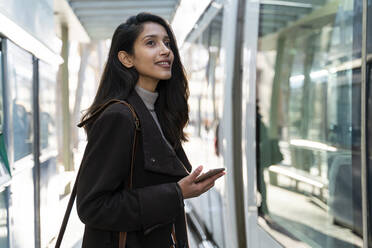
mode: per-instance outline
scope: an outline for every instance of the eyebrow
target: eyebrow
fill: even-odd
[[[144,40],[144,39],[149,37],[154,38],[158,37],[158,35],[153,34],[151,35],[147,35],[141,39]],[[164,36],[164,38],[169,39],[170,39],[169,36]]]

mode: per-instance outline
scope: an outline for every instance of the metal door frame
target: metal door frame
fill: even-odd
[[[368,61],[367,40],[367,32],[368,4],[368,0],[363,0],[362,25],[362,52],[361,59],[362,63],[361,68],[361,178],[362,200],[362,209],[363,231],[363,247],[368,248],[369,230],[371,226],[369,213],[370,205],[368,197],[369,194],[368,189],[368,180],[368,161],[367,138],[368,132],[367,128],[368,114],[367,116],[368,104],[368,97],[367,86],[368,78],[367,65]]]

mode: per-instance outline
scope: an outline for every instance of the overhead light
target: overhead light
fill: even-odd
[[[301,139],[291,139],[290,142],[291,145],[301,147],[323,151],[327,151],[334,152],[338,150],[336,147],[328,145],[324,143],[309,140]]]
[[[311,4],[306,3],[302,3],[290,1],[283,1],[265,0],[261,0],[260,3],[260,4],[273,5],[283,6],[290,7],[308,8],[313,8],[313,5]]]
[[[323,69],[324,70],[315,71],[310,73],[310,77],[313,79],[318,79],[323,77],[327,77],[329,73],[328,71]]]

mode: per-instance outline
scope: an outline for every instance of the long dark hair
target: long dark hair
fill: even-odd
[[[170,143],[176,148],[180,145],[180,141],[187,141],[187,137],[183,130],[189,119],[189,110],[187,102],[189,96],[188,83],[183,66],[181,62],[177,45],[174,35],[170,27],[164,19],[158,16],[148,13],[139,13],[138,15],[129,17],[126,22],[119,25],[116,29],[113,35],[107,61],[105,66],[95,98],[92,104],[86,111],[81,120],[80,126],[84,126],[85,130],[89,130],[95,118],[90,118],[103,104],[109,100],[117,98],[120,99],[126,99],[133,90],[137,82],[139,77],[138,73],[134,67],[128,69],[118,60],[118,51],[124,51],[131,55],[134,55],[134,44],[137,38],[142,31],[144,23],[149,22],[158,23],[164,27],[170,39],[170,47],[174,55],[174,60],[172,66],[172,77],[168,80],[160,80],[156,89],[159,94],[158,98],[155,104],[159,118],[164,134]]]

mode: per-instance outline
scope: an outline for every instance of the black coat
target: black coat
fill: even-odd
[[[131,154],[135,127],[134,120],[129,108],[121,104],[112,104],[95,120],[88,133],[88,142],[81,165],[81,169],[79,181],[77,188],[77,211],[80,218],[85,225],[85,230],[83,240],[83,247],[93,248],[118,247],[118,236],[120,231],[128,231],[127,247],[132,248],[168,248],[173,244],[171,236],[172,226],[175,226],[178,247],[188,247],[183,199],[181,190],[176,182],[190,173],[191,166],[181,146],[173,152],[165,142],[152,116],[137,93],[133,91],[127,100],[134,108],[140,120],[141,129],[136,150],[132,190],[125,189],[129,179]]]

